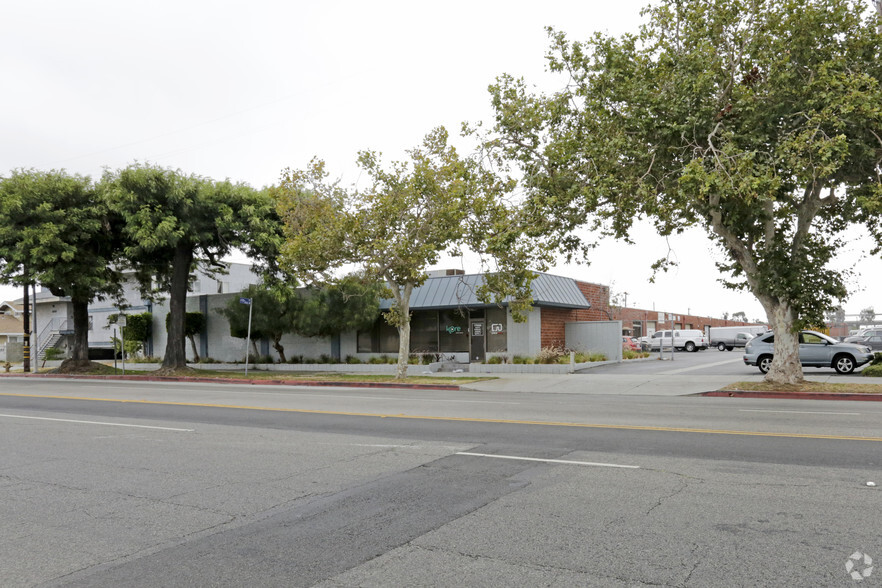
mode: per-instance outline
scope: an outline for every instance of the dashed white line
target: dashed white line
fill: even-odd
[[[68,419],[63,419],[44,417],[25,416],[21,415],[0,414],[0,417],[60,422],[82,424],[87,424],[124,427],[148,429],[161,430],[179,432],[194,432],[194,429],[188,429],[152,426],[123,423],[100,422]]]
[[[804,411],[782,410],[758,409],[738,409],[742,412],[752,412],[775,413],[804,414],[814,414],[837,415],[853,415],[858,416],[862,413],[852,412],[836,412],[814,411]]]
[[[537,458],[492,454],[487,454],[467,452],[457,452],[456,455],[516,460],[575,465],[618,468],[633,469],[640,469],[640,466],[592,462],[552,459]]]

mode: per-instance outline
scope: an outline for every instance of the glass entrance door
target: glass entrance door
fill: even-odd
[[[470,362],[483,362],[485,359],[485,341],[486,337],[485,328],[485,320],[483,319],[471,319],[469,331],[470,339]]]

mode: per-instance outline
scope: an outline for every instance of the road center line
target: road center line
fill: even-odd
[[[486,423],[556,427],[568,427],[592,429],[627,430],[685,433],[713,434],[747,436],[855,441],[882,443],[882,437],[854,436],[817,434],[710,429],[679,427],[547,421],[423,415],[413,414],[388,414],[274,407],[177,402],[140,399],[125,399],[8,393],[0,393],[0,397],[37,398],[76,401],[101,402],[163,406],[177,406],[207,408],[327,415],[435,421]]]
[[[165,427],[118,423],[103,422],[53,418],[4,414],[0,414],[0,417],[60,422],[83,424],[88,424],[123,427],[162,430],[180,432],[194,432],[194,429],[186,429]]]
[[[835,412],[813,411],[776,410],[761,409],[739,409],[740,412],[752,412],[775,413],[804,414],[813,414],[836,415],[853,415],[858,416],[862,413],[852,412]]]
[[[552,459],[535,458],[518,456],[513,456],[493,454],[487,454],[467,452],[457,452],[456,455],[493,458],[550,463],[577,465],[600,467],[606,467],[632,469],[640,469],[641,466],[592,462]]]

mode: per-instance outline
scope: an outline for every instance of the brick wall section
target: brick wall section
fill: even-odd
[[[565,342],[565,324],[570,322],[585,321],[609,320],[607,313],[609,309],[609,287],[604,285],[576,281],[577,286],[591,305],[591,309],[575,309],[541,308],[541,347],[563,347]]]
[[[680,324],[682,329],[689,325],[694,329],[703,330],[707,327],[746,326],[756,325],[758,323],[736,321],[702,316],[681,314],[674,312],[676,317],[675,324]],[[624,329],[631,327],[635,321],[642,321],[644,325],[651,320],[657,322],[659,311],[633,308],[614,308],[612,312],[614,318],[622,320]],[[665,328],[670,328],[670,321],[666,320],[662,326],[656,325],[656,330],[661,330]]]
[[[541,308],[541,347],[563,347],[565,342],[565,325],[570,322],[587,321],[622,320],[624,329],[630,329],[635,321],[642,321],[645,329],[646,321],[657,321],[658,311],[633,308],[610,307],[609,298],[609,287],[605,285],[576,281],[577,286],[591,305],[591,310],[575,309]],[[707,327],[743,326],[756,324],[694,315],[689,315],[674,313],[679,318],[675,321],[683,328],[688,324],[694,329],[703,330]],[[666,321],[663,326],[657,326],[656,331],[669,327],[670,323]]]

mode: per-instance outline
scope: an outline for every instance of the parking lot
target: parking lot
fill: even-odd
[[[663,355],[664,359],[660,361],[658,352],[652,352],[649,360],[625,361],[620,364],[613,364],[585,370],[585,373],[602,374],[674,375],[683,374],[726,376],[762,376],[756,366],[746,366],[743,362],[743,349],[736,349],[732,351],[721,351],[714,348],[706,350],[693,352],[675,351],[671,360],[671,351],[667,349]],[[803,367],[805,376],[824,376],[840,377],[832,367],[822,368]],[[853,375],[860,375],[863,367],[856,369]]]

